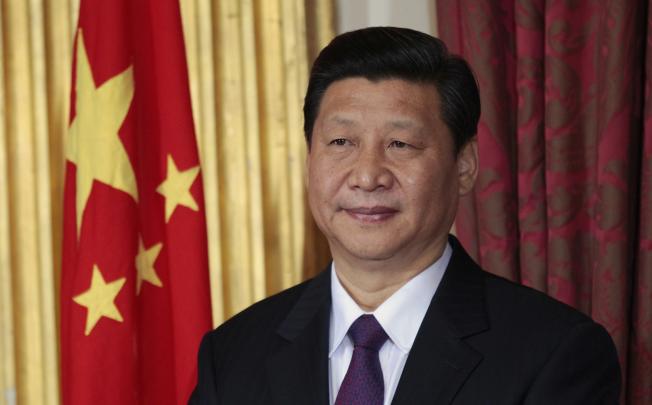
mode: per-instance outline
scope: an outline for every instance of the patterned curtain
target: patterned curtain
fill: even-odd
[[[464,56],[474,68],[481,89],[482,115],[479,131],[480,173],[474,194],[462,201],[456,223],[459,237],[485,269],[536,288],[587,313],[609,330],[618,348],[624,379],[623,404],[652,404],[652,76],[652,12],[647,1],[439,0],[437,6],[440,35],[454,53]]]

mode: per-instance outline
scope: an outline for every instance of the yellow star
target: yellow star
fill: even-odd
[[[178,205],[182,205],[195,211],[198,211],[198,205],[194,198],[190,192],[190,188],[199,174],[199,165],[183,171],[179,171],[171,155],[168,155],[167,162],[167,178],[158,187],[156,191],[165,197],[165,214],[167,223]]]
[[[99,268],[94,264],[91,283],[89,289],[73,298],[76,303],[87,308],[87,314],[85,330],[85,335],[88,336],[97,323],[103,316],[117,321],[122,322],[123,318],[114,302],[116,297],[127,280],[123,277],[108,283],[106,283]]]
[[[119,190],[126,192],[136,200],[138,199],[135,175],[125,149],[118,135],[119,130],[126,116],[133,97],[134,90],[132,68],[131,66],[96,88],[88,58],[81,30],[78,34],[76,80],[76,115],[69,129],[69,138],[66,145],[66,159],[76,164],[76,219],[78,236],[81,225],[81,221],[92,187],[93,181],[97,180]]]
[[[137,279],[137,296],[140,292],[141,286],[143,281],[146,281],[158,287],[162,287],[162,283],[157,274],[154,268],[154,264],[159,254],[162,247],[162,243],[158,243],[147,249],[145,249],[142,239],[139,239],[139,251],[136,257]]]

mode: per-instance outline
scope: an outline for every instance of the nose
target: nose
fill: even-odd
[[[378,189],[388,189],[392,187],[393,183],[393,176],[387,165],[386,159],[383,148],[377,149],[369,147],[360,151],[358,158],[354,163],[348,181],[348,187],[355,189],[359,189],[365,191],[374,191]]]

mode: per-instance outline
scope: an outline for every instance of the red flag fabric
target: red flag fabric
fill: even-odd
[[[205,213],[197,147],[194,133],[179,4],[177,0],[81,0],[78,29],[75,38],[71,99],[70,129],[66,139],[66,159],[63,263],[61,283],[61,324],[62,396],[64,404],[185,404],[195,383],[196,352],[201,337],[211,326]]]

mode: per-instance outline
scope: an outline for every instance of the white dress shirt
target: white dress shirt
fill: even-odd
[[[384,381],[384,405],[391,403],[407,358],[430,303],[437,289],[452,254],[451,246],[447,244],[442,256],[434,263],[411,279],[379,306],[375,311],[371,312],[383,328],[389,338],[378,352]],[[336,274],[334,262],[331,268],[331,286],[332,304],[330,320],[329,345],[329,381],[330,405],[334,403],[352,357],[353,345],[347,334],[349,328],[358,317],[367,313],[358,306],[341,284]]]

